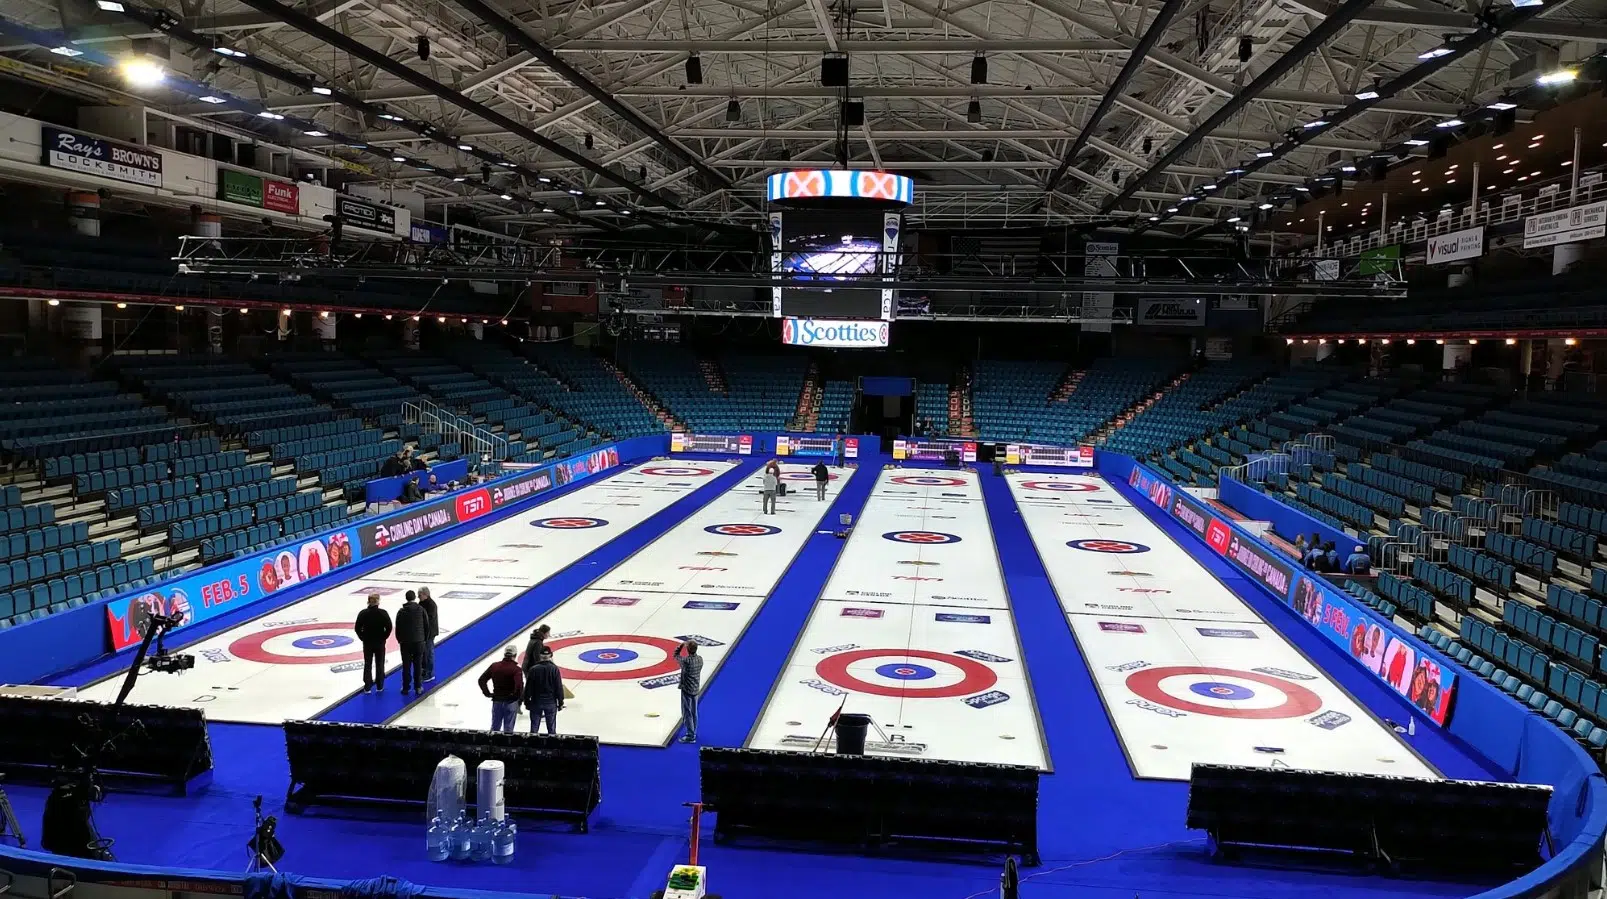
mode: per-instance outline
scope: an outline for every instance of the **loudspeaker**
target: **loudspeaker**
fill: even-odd
[[[822,56],[820,72],[821,85],[828,87],[847,87],[849,83],[849,61],[847,56],[843,54],[828,54]]]
[[[685,63],[685,80],[687,84],[694,85],[702,84],[703,80],[701,61],[698,56],[694,55],[688,57]]]
[[[844,126],[850,128],[862,127],[865,123],[865,107],[862,99],[848,99],[843,102],[841,108],[842,121]]]

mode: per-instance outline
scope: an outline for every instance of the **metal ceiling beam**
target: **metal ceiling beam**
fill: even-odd
[[[1128,180],[1122,191],[1106,202],[1101,211],[1108,214],[1173,164],[1179,162],[1212,132],[1226,124],[1247,105],[1282,78],[1343,29],[1372,4],[1373,0],[1347,0],[1336,8],[1287,52],[1276,60],[1236,94],[1221,105],[1170,149],[1160,160],[1140,174]]]
[[[243,4],[323,42],[339,49],[456,107],[495,124],[545,150],[573,163],[606,181],[631,190],[641,197],[670,209],[680,209],[679,203],[601,165],[588,157],[538,133],[528,126],[477,101],[473,100],[375,49],[275,0],[240,0]]]
[[[980,53],[1068,53],[1123,52],[1128,49],[1122,42],[1113,40],[927,40],[918,39],[905,41],[837,40],[841,52],[862,55],[944,54],[971,56]],[[818,55],[831,49],[824,40],[739,40],[717,41],[679,40],[617,40],[596,39],[571,41],[558,48],[559,53],[599,52],[604,53],[668,53],[733,54],[748,53],[758,55],[799,54]]]
[[[1477,29],[1477,23],[1470,14],[1425,9],[1380,8],[1366,11],[1352,20],[1357,24],[1424,30],[1437,38],[1449,33],[1466,32]],[[1505,33],[1505,37],[1534,39],[1548,41],[1576,41],[1607,43],[1607,26],[1532,20]],[[1318,17],[1329,16],[1336,5],[1318,0],[1293,0],[1291,6]]]
[[[731,191],[735,187],[725,176],[710,167],[697,155],[667,135],[635,109],[618,99],[536,40],[515,22],[493,9],[482,0],[453,0],[462,8],[488,26],[507,41],[510,47],[517,47],[528,53],[568,83],[593,99],[682,162],[691,167],[711,181],[706,187]],[[743,202],[752,203],[748,198],[742,198]]]
[[[1147,60],[1149,53],[1164,34],[1183,5],[1185,0],[1166,0],[1142,37],[1129,54],[1125,63],[1100,100],[1098,104],[1065,154],[1061,163],[1049,176],[1044,185],[1045,194],[1053,192],[1095,132],[1137,71]]]

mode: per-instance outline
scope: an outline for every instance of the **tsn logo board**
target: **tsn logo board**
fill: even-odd
[[[884,348],[888,347],[889,325],[884,321],[829,320],[806,318],[785,318],[782,327],[782,343],[791,345],[842,348]]]

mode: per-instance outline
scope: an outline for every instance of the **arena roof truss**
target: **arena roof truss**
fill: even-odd
[[[845,153],[851,166],[899,171],[918,179],[912,223],[932,228],[1111,224],[1178,234],[1205,234],[1235,218],[1247,222],[1270,196],[1288,192],[1338,160],[1360,157],[1506,91],[1541,61],[1582,59],[1607,45],[1607,0],[1554,0],[1511,20],[1491,39],[1233,179],[1223,177],[1289,136],[1350,105],[1371,86],[1416,71],[1425,54],[1514,10],[1435,0],[1182,0],[1160,4],[1105,0],[317,0],[146,0],[129,8],[164,14],[191,38],[181,40],[137,16],[99,9],[93,0],[17,0],[5,17],[113,53],[157,37],[195,78],[284,115],[392,152],[406,162],[380,165],[376,174],[423,193],[430,207],[470,207],[483,219],[543,230],[638,227],[658,212],[677,220],[750,228],[761,222],[763,177],[781,168],[830,166]],[[281,133],[241,112],[161,90],[146,94],[153,105],[187,116],[228,118],[297,145],[340,153],[331,138]],[[852,76],[847,90],[820,84],[823,54],[847,54]],[[486,153],[518,162],[517,172],[491,172],[492,191],[451,179],[454,173],[479,181]],[[252,69],[255,60],[307,77],[298,85]],[[864,125],[843,126],[843,100],[863,101]],[[533,181],[535,171],[583,189],[584,196]],[[24,55],[50,49],[12,45],[5,52]],[[372,113],[379,108],[431,134]],[[501,184],[520,198],[504,203]]]

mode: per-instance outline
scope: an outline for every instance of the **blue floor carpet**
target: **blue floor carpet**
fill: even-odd
[[[1198,835],[1181,827],[1186,784],[1133,780],[1049,582],[1003,480],[984,473],[983,490],[1055,771],[1043,778],[1040,817],[1042,865],[1023,886],[1023,897],[1117,899],[1139,897],[1304,897],[1318,890],[1335,899],[1389,895],[1452,896],[1476,892],[1466,885],[1406,882],[1332,872],[1276,870],[1217,865],[1205,858]],[[283,869],[313,876],[352,879],[387,873],[418,883],[529,894],[646,899],[687,851],[686,803],[698,795],[696,747],[673,745],[667,749],[604,747],[602,804],[589,836],[531,826],[521,834],[518,861],[509,867],[432,865],[424,859],[423,830],[417,811],[338,807],[286,819],[279,832],[289,851]],[[115,792],[96,815],[126,861],[230,870],[242,870],[251,826],[250,798],[260,793],[276,814],[288,779],[280,731],[248,725],[214,725],[211,730],[218,766],[213,786],[191,799]],[[712,888],[731,899],[813,899],[825,894],[868,895],[886,899],[966,899],[997,887],[996,868],[980,864],[717,846],[705,840],[703,861],[710,866]],[[755,719],[844,544],[830,535],[816,534],[805,546],[703,696],[701,735],[706,745],[740,746]],[[665,531],[752,470],[754,459],[443,644],[437,662],[445,678]],[[1394,694],[1362,678],[1343,654],[1302,627],[1168,519],[1152,516],[1161,527],[1363,701],[1387,710]],[[1419,730],[1418,748],[1431,762],[1453,776],[1489,776],[1442,737]],[[827,517],[862,510],[883,460],[871,459],[845,485]],[[359,697],[333,710],[335,720],[382,721],[400,709],[400,703],[370,706]],[[7,786],[23,823],[36,829],[45,792],[37,787]]]

